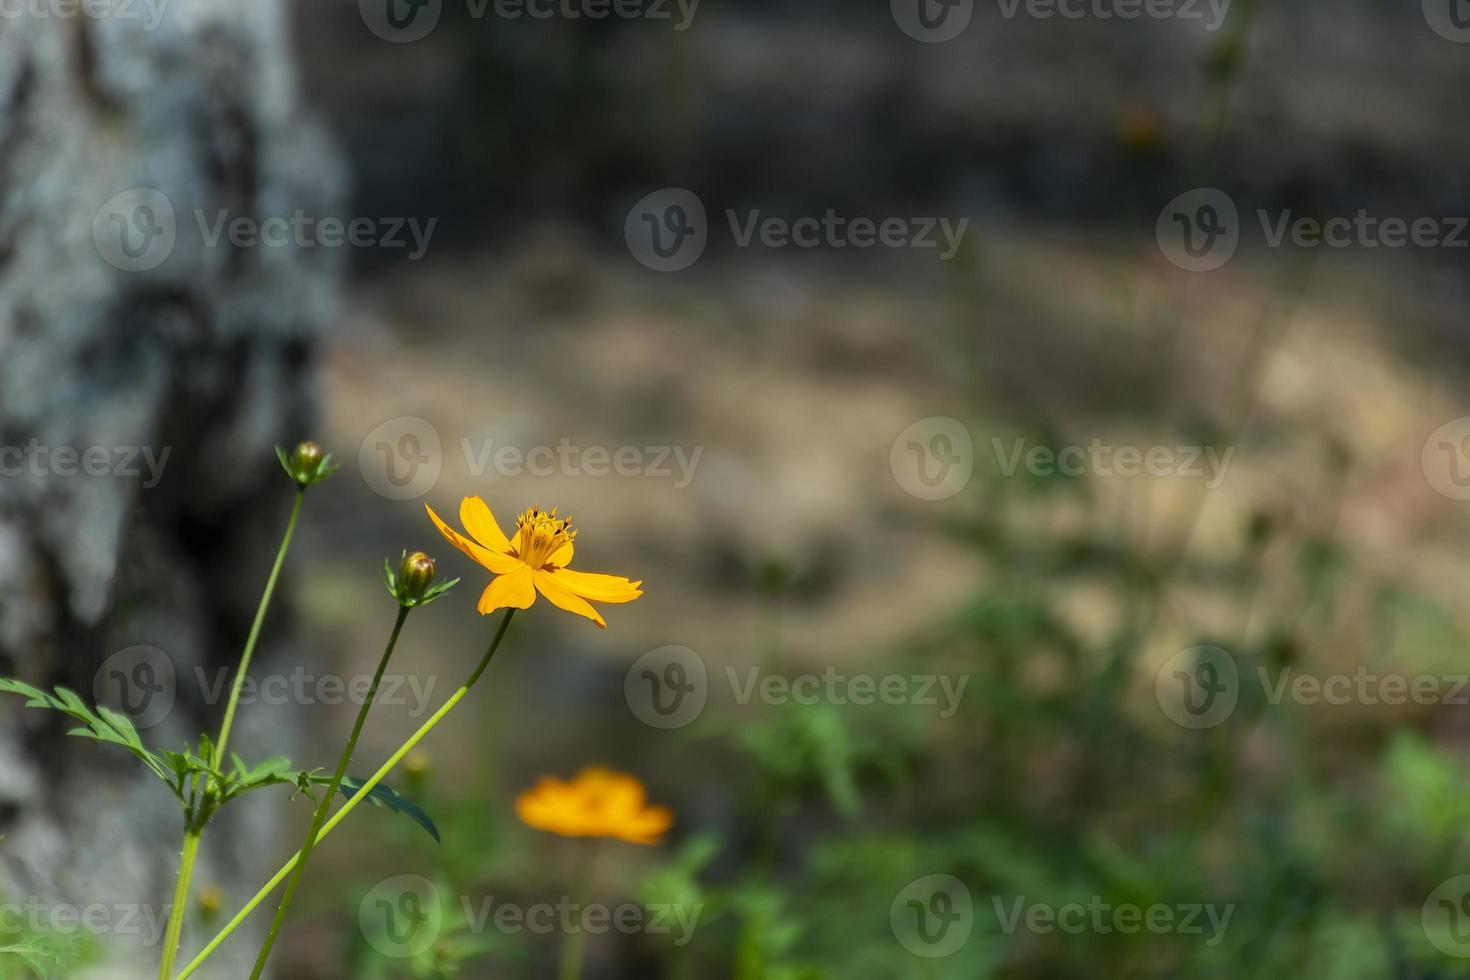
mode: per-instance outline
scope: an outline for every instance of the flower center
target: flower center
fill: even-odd
[[[518,531],[517,554],[525,562],[534,568],[543,567],[552,555],[573,541],[578,532],[571,527],[571,518],[557,518],[555,507],[549,513],[533,507],[520,515],[517,522]]]

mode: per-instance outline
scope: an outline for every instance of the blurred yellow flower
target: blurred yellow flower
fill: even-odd
[[[516,801],[516,814],[528,826],[565,836],[582,837],[610,837],[637,844],[652,845],[673,825],[673,812],[663,807],[646,805],[646,788],[636,777],[604,768],[588,767],[570,781],[545,776],[531,789],[521,794]]]
[[[520,515],[513,538],[505,537],[487,504],[478,496],[463,498],[458,516],[471,537],[465,537],[445,524],[427,503],[427,512],[443,536],[457,548],[496,576],[484,591],[476,608],[484,615],[501,608],[525,609],[532,605],[538,592],[558,608],[586,617],[604,629],[607,623],[589,601],[601,603],[625,603],[642,596],[641,582],[617,576],[576,571],[566,567],[572,560],[577,532],[571,528],[571,518],[557,518],[555,508],[548,513],[534,506]]]

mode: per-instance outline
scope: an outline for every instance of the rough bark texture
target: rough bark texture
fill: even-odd
[[[0,671],[41,685],[67,684],[92,700],[97,669],[112,653],[138,644],[159,648],[172,661],[178,679],[175,707],[143,734],[151,744],[174,748],[217,726],[221,708],[197,682],[199,667],[211,686],[239,652],[285,518],[290,489],[271,452],[301,437],[310,412],[313,336],[333,313],[337,264],[328,248],[209,245],[207,233],[223,210],[232,218],[332,212],[342,184],[338,162],[322,133],[300,114],[281,5],[275,0],[170,0],[158,21],[142,2],[130,16],[0,18],[0,453]],[[0,710],[0,903],[107,905],[115,927],[101,941],[122,954],[92,975],[118,980],[156,971],[157,941],[144,915],[134,935],[116,910],[140,902],[160,917],[170,892],[182,826],[177,806],[164,788],[119,750],[64,736],[68,724],[6,696]],[[196,885],[253,886],[278,858],[271,831],[280,803],[262,796],[228,810],[209,832]],[[136,217],[124,192],[141,186],[161,193],[173,209],[177,243],[155,268],[130,269],[108,241]],[[233,746],[248,758],[289,745],[260,746],[252,734],[277,723],[263,711],[242,711]],[[246,976],[253,937],[246,931],[208,976]],[[108,474],[73,473],[62,447],[106,449]],[[262,667],[282,655],[284,604],[278,603],[260,651]],[[164,468],[155,486],[144,458],[128,474],[131,447],[147,447]],[[195,917],[184,950],[197,948],[203,930]],[[226,907],[243,896],[226,888]]]

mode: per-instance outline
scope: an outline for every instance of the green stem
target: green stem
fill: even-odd
[[[493,640],[479,663],[469,677],[450,697],[383,765],[323,826],[313,842],[313,847],[327,837],[360,803],[369,798],[371,792],[432,730],[467,694],[488,666],[504,636],[514,613],[514,609],[507,609]],[[179,974],[176,980],[184,980],[193,974],[294,869],[302,856],[299,851],[268,881]]]
[[[251,973],[250,980],[259,980],[283,925],[287,911],[294,897],[314,848],[316,840],[331,810],[331,806],[355,751],[359,738],[406,619],[411,610],[411,606],[400,606],[395,624],[368,691],[358,712],[354,725],[335,772],[315,811],[313,820],[296,862],[294,871],[279,903],[269,930]]]
[[[585,934],[581,926],[569,930],[564,934],[561,948],[558,980],[580,980],[585,949]]]
[[[216,768],[222,767],[238,704],[267,610],[269,605],[297,524],[305,489],[299,487],[285,533],[259,605],[235,676],[221,729],[215,743],[214,763]]]
[[[181,940],[184,920],[184,908],[188,901],[193,872],[197,860],[203,828],[195,825],[191,815],[185,834],[174,894],[169,916],[159,970],[159,980],[167,980],[171,977]]]
[[[592,893],[593,873],[597,851],[596,839],[584,839],[572,887],[581,891],[581,900],[578,906],[582,912],[583,921],[570,926],[563,935],[558,973],[558,980],[580,980],[586,947],[585,923],[586,909],[586,897]]]
[[[213,810],[211,793],[200,777],[195,779],[190,804],[186,811],[186,827],[173,901],[170,908],[159,972],[159,980],[170,980],[177,955],[187,912],[194,867],[197,862],[202,836]],[[299,518],[304,491],[299,486],[283,538],[256,612],[241,658],[211,762],[217,770],[221,768],[242,688],[256,644]]]

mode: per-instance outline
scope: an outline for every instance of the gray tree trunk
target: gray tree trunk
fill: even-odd
[[[0,672],[44,686],[66,684],[91,701],[120,674],[150,681],[171,667],[177,682],[139,710],[145,742],[173,749],[218,725],[222,705],[208,702],[209,688],[236,659],[282,530],[291,491],[271,448],[301,439],[312,407],[312,339],[333,314],[338,269],[329,249],[232,245],[226,236],[210,242],[218,218],[339,214],[342,172],[325,136],[300,113],[281,3],[276,0],[141,0],[92,16],[0,17]],[[106,925],[98,940],[117,957],[86,975],[116,979],[152,975],[177,859],[182,816],[167,790],[120,750],[65,736],[66,721],[7,696],[0,705],[0,901],[62,932],[66,907],[102,906]],[[221,884],[227,913],[272,869],[281,851],[272,834],[280,803],[265,792],[225,813],[208,832],[195,889]],[[244,977],[259,934],[246,929],[205,977]],[[243,710],[233,744],[248,759],[259,758],[262,713]],[[282,654],[284,606],[279,599],[260,651],[263,668]],[[185,956],[213,932],[192,916]]]

